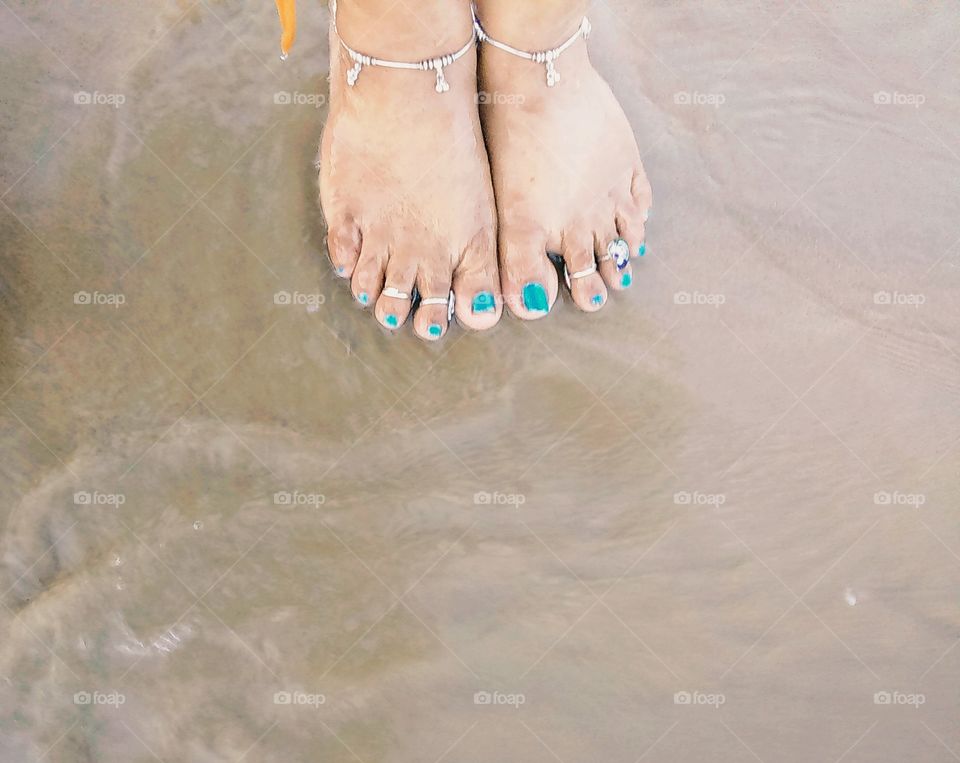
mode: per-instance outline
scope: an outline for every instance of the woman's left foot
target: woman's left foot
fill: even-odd
[[[585,40],[579,40],[555,62],[561,78],[552,88],[547,86],[545,65],[525,60],[485,44],[480,53],[481,117],[488,149],[499,216],[499,256],[504,303],[520,318],[533,319],[545,316],[555,302],[560,287],[556,272],[546,252],[561,254],[570,277],[572,299],[583,311],[594,312],[605,306],[609,290],[628,289],[634,277],[630,263],[618,269],[616,256],[608,257],[608,246],[622,237],[633,259],[645,253],[645,221],[652,205],[652,195],[632,129],[616,97],[588,59]],[[522,4],[515,4],[497,18],[480,17],[488,35],[521,50],[544,50],[565,41],[578,26],[580,17],[563,19],[525,18]]]

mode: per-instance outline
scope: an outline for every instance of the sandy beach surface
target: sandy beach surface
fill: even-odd
[[[960,500],[960,9],[954,1],[595,2],[591,51],[632,121],[656,199],[633,289],[587,317],[564,296],[549,319],[530,324],[507,318],[483,336],[455,328],[436,346],[381,330],[330,271],[316,195],[315,151],[327,111],[327,9],[303,5],[295,55],[281,64],[274,3],[168,0],[156,3],[43,3],[2,0],[0,21],[0,761],[351,761],[374,762],[949,761],[960,759]]]

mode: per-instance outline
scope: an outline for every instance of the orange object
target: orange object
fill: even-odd
[[[282,32],[281,35],[281,57],[285,59],[292,47],[296,36],[296,17],[295,0],[276,0],[277,9],[280,19]]]

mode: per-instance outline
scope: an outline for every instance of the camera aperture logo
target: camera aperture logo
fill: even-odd
[[[304,506],[317,507],[325,504],[325,494],[314,492],[302,492],[298,490],[291,491],[279,491],[273,494],[273,501],[275,505],[282,506]]]
[[[527,702],[524,694],[520,693],[506,693],[498,691],[479,691],[474,693],[474,705],[496,705],[511,706],[518,709]]]
[[[102,493],[98,491],[78,491],[73,494],[73,501],[75,505],[82,506],[121,506],[125,504],[126,499],[124,493]]]
[[[521,506],[527,501],[525,495],[520,493],[515,493],[491,492],[481,491],[474,494],[474,505]]]
[[[78,105],[109,106],[117,109],[125,103],[126,99],[125,95],[121,93],[102,93],[98,91],[91,92],[85,91],[76,91],[73,95],[74,104]]]
[[[115,691],[109,692],[95,690],[93,691],[82,691],[76,692],[73,696],[73,702],[77,705],[100,705],[117,708],[125,703],[126,699],[124,694]]]
[[[276,91],[273,96],[273,101],[275,105],[303,105],[312,106],[318,109],[324,106],[327,101],[326,95],[321,93],[302,93],[298,91]]]
[[[673,699],[675,705],[704,705],[713,707],[717,709],[726,702],[726,698],[724,694],[720,693],[708,693],[700,691],[680,691],[675,693]]]
[[[279,691],[274,693],[273,698],[274,705],[295,706],[304,706],[318,708],[322,705],[326,704],[327,697],[321,693],[309,693],[301,691]]]
[[[873,694],[873,700],[875,705],[902,705],[911,706],[917,709],[926,702],[925,694],[919,693],[907,693],[899,691],[880,691]]]

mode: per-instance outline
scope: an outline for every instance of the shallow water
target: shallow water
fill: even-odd
[[[0,7],[0,242],[0,459],[3,532],[0,554],[0,761],[325,760],[336,761],[944,761],[959,757],[960,529],[956,523],[960,450],[960,52],[956,3],[643,3],[614,0],[596,5],[592,48],[633,122],[657,200],[634,290],[587,318],[566,299],[546,322],[506,321],[484,336],[455,331],[437,347],[381,331],[328,272],[312,165],[325,113],[326,11],[305,12],[293,59],[278,63],[273,3],[200,2],[36,4],[9,0]],[[320,304],[275,304],[280,291]]]

